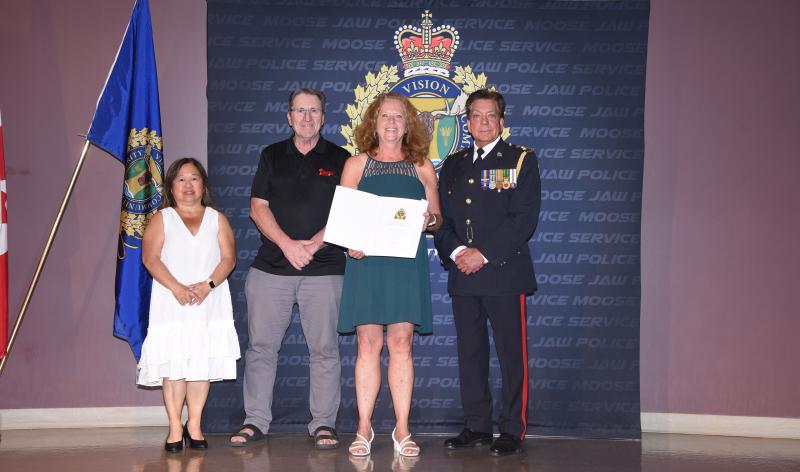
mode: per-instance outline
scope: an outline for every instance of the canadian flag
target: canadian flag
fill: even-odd
[[[2,223],[0,226],[0,358],[4,357],[6,353],[8,340],[8,253],[7,236],[6,185],[5,164],[4,159],[3,144],[2,120],[0,116],[0,219]]]

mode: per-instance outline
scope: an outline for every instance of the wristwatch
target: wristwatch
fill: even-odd
[[[207,281],[207,282],[212,290],[217,287],[213,280],[209,278]]]

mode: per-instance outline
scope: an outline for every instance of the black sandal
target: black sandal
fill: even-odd
[[[244,424],[239,430],[238,432],[230,436],[229,439],[228,445],[232,447],[244,447],[260,441],[264,440],[266,436],[260,429],[251,424]],[[231,440],[236,437],[244,438],[244,441],[233,441]],[[247,434],[242,431],[249,428],[254,434]]]
[[[314,432],[311,437],[313,437],[314,447],[319,450],[328,450],[335,449],[339,447],[339,439],[337,434],[334,428],[326,426],[319,426]],[[324,440],[330,440],[337,441],[333,444],[324,444],[320,442]],[[324,434],[318,434],[322,431],[327,432]]]

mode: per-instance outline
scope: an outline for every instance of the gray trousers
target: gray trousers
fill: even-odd
[[[343,276],[278,276],[251,267],[247,276],[245,290],[248,308],[248,322],[249,342],[245,357],[244,380],[243,387],[246,418],[244,423],[251,423],[267,434],[272,418],[271,408],[277,367],[278,355],[286,331],[291,321],[293,304],[298,303],[301,326],[308,345],[310,361],[310,388],[309,401],[312,420],[307,427],[310,434],[320,426],[334,426],[340,402],[340,381],[341,371],[337,327]]]

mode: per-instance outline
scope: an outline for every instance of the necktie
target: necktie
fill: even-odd
[[[478,148],[477,153],[477,157],[475,160],[473,164],[477,164],[478,162],[478,161],[482,160],[483,155],[484,153],[484,149],[482,148]]]

